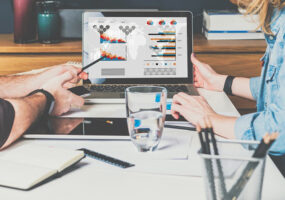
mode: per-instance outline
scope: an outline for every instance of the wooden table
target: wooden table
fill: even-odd
[[[66,40],[56,44],[42,44],[38,43],[26,44],[15,44],[13,41],[13,34],[2,34],[0,37],[0,75],[11,74],[30,70],[64,63],[70,61],[81,62],[82,56],[82,44],[81,40]],[[250,77],[259,75],[261,70],[259,59],[261,58],[266,48],[266,44],[264,40],[213,40],[209,41],[200,35],[194,35],[194,50],[198,58],[202,61],[211,65],[218,73],[229,74],[236,76]],[[254,111],[256,103],[236,97],[231,97],[231,99],[240,112],[247,112]]]

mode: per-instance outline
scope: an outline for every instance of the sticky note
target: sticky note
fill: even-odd
[[[166,108],[167,110],[171,110],[172,103],[167,103]]]
[[[156,104],[157,103],[161,101],[161,94],[159,93],[157,93],[155,99]]]
[[[134,122],[134,127],[136,128],[140,126],[141,124],[141,120],[135,119]]]

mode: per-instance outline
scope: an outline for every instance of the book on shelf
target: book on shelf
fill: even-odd
[[[37,186],[63,174],[69,170],[73,166],[86,156],[83,151],[72,150],[57,148],[50,146],[46,146],[34,144],[23,144],[19,143],[19,144],[14,145],[7,149],[0,152],[0,186],[2,186],[24,190],[28,190],[33,188]]]
[[[258,20],[258,15],[246,16],[238,11],[232,10],[204,10],[203,13],[203,27],[210,31],[256,31],[257,28],[259,23]]]
[[[203,33],[205,37],[209,40],[237,40],[256,39],[264,39],[264,33],[263,33],[260,31],[252,31],[254,32],[246,31],[209,31],[204,28],[203,29]]]

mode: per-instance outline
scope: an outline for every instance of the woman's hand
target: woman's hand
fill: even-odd
[[[222,75],[217,73],[207,64],[200,62],[192,53],[191,58],[191,60],[193,64],[194,70],[194,83],[195,87],[206,88],[204,89],[218,91],[223,91],[224,84],[226,79],[226,75]]]
[[[172,116],[176,119],[178,119],[181,114],[187,121],[188,121],[195,125],[199,124],[200,123],[207,117],[216,116],[217,114],[209,105],[205,99],[201,96],[191,96],[184,93],[177,93],[173,98],[172,106],[171,111]]]

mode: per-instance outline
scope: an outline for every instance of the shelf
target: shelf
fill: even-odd
[[[201,35],[194,35],[194,52],[203,54],[214,53],[264,53],[266,46],[266,42],[263,40],[207,40]],[[80,53],[81,55],[82,49],[82,44],[81,40],[64,40],[57,44],[42,44],[37,42],[28,44],[15,44],[13,41],[13,34],[0,34],[0,53],[33,53],[37,54],[44,53]]]
[[[13,34],[0,34],[0,53],[3,54],[24,53],[22,54],[34,53],[32,54],[51,53],[80,53],[81,55],[82,49],[82,45],[81,40],[66,40],[56,44],[42,44],[37,42],[33,43],[25,44],[15,44],[13,40]]]
[[[195,35],[194,40],[194,51],[197,53],[227,53],[264,53],[266,48],[266,44],[265,40],[207,40],[204,36],[200,35]]]

